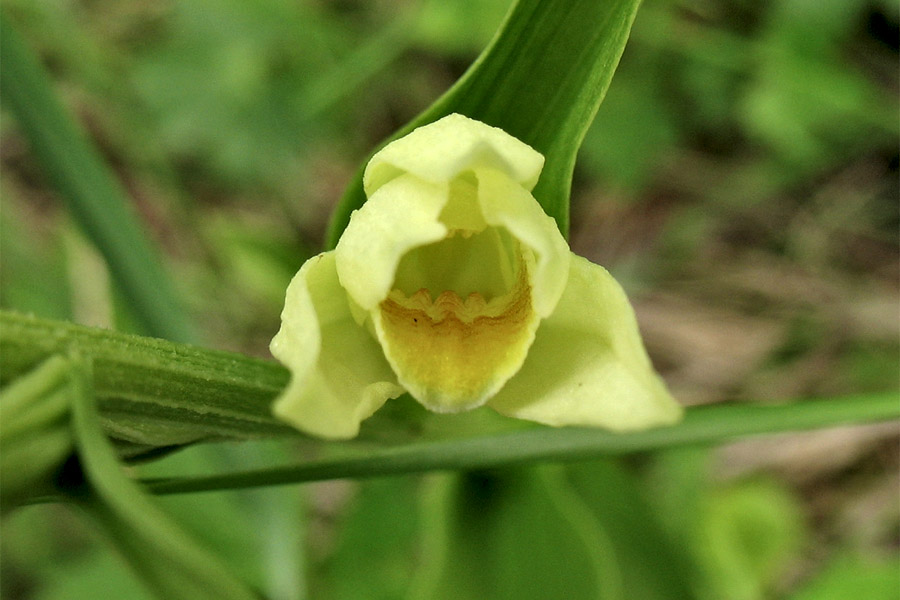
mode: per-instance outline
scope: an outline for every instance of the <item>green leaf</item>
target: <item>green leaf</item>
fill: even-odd
[[[425,524],[424,567],[412,597],[416,599],[455,600],[479,600],[483,598],[541,599],[559,597],[606,599],[624,598],[619,587],[619,572],[604,535],[582,501],[567,488],[557,469],[544,468],[466,473],[436,481],[438,489],[424,499],[430,519]]]
[[[494,40],[457,83],[425,111],[389,139],[395,139],[418,127],[455,112],[500,128],[533,147],[545,156],[546,164],[533,194],[547,213],[554,218],[564,235],[568,232],[571,177],[580,144],[608,87],[622,52],[640,0],[519,0],[512,9]],[[327,245],[333,248],[349,220],[350,213],[365,202],[361,168],[332,216]]]
[[[324,562],[314,582],[313,591],[322,590],[322,594],[314,593],[315,597],[331,598],[335,600],[390,600],[403,597],[417,571],[417,531],[420,525],[417,503],[417,479],[408,477],[366,482],[352,488],[354,493],[336,534],[336,549]]]
[[[218,494],[161,497],[154,501],[187,533],[205,547],[215,549],[216,554],[236,576],[270,597],[282,600],[299,600],[306,597],[303,543],[306,537],[304,501],[307,489],[298,487],[290,490],[270,488]],[[276,464],[296,455],[296,447],[279,441],[271,440],[264,443],[227,444],[195,446],[153,462],[147,462],[134,466],[133,471],[146,475],[179,473],[214,472],[223,468],[248,468],[254,465]]]
[[[713,485],[710,465],[715,449],[701,446],[688,446],[659,452],[654,455],[648,474],[648,485],[654,492],[647,497],[662,526],[674,542],[684,548],[692,548],[701,518],[701,503],[705,502]]]
[[[147,333],[179,341],[191,341],[195,336],[156,251],[149,241],[118,182],[54,95],[48,78],[36,59],[4,16],[0,14],[0,52],[3,56],[3,68],[0,72],[4,103],[16,117],[37,159],[77,220],[104,255],[118,284],[132,309]]]
[[[79,460],[86,486],[74,487],[73,497],[99,524],[142,580],[161,597],[177,599],[209,599],[253,600],[258,598],[213,555],[199,546],[150,500],[137,484],[123,473],[114,449],[102,430],[92,391],[92,373],[90,361],[75,356],[72,360],[70,373],[72,424]]]
[[[701,507],[701,520],[694,546],[705,571],[707,584],[711,589],[708,597],[712,599],[725,595],[736,600],[754,600],[768,596],[781,576],[788,572],[807,536],[801,504],[783,484],[771,479],[746,482],[712,492]]]
[[[900,556],[894,551],[887,556],[879,557],[861,555],[857,556],[849,553],[839,555],[829,562],[824,569],[803,586],[799,592],[790,596],[788,600],[843,600],[849,598],[864,598],[868,600],[895,600],[900,594],[900,576],[897,566]]]
[[[128,598],[128,600],[158,600],[127,570],[122,568],[120,560],[113,552],[80,553],[77,561],[53,561],[40,576],[41,586],[35,591],[34,600],[70,600],[80,598]],[[54,537],[53,542],[58,544],[58,539]]]
[[[610,460],[587,462],[570,466],[565,472],[572,488],[583,501],[608,537],[611,552],[615,557],[619,566],[623,598],[639,598],[643,600],[674,600],[695,598],[689,584],[694,573],[693,566],[684,553],[667,534],[646,500],[647,496],[634,475],[620,463]]]
[[[36,495],[52,490],[52,477],[72,451],[73,441],[68,426],[68,394],[65,388],[69,368],[68,361],[58,356],[52,356],[2,389],[0,393],[0,509],[4,512]]]

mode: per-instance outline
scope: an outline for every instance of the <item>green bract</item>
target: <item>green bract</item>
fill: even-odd
[[[454,113],[384,147],[368,164],[363,182],[369,201],[353,215],[335,250],[323,253],[306,262],[288,287],[281,329],[272,341],[271,352],[292,371],[291,382],[274,404],[275,415],[303,431],[327,438],[350,438],[358,434],[360,423],[389,399],[407,392],[433,412],[458,412],[487,404],[504,415],[555,425],[599,426],[624,432],[678,421],[682,412],[652,368],[640,338],[634,314],[623,291],[606,270],[572,254],[554,222],[531,195],[543,165],[543,155],[499,129]]]

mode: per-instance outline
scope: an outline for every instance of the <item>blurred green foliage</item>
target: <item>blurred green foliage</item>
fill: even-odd
[[[641,189],[659,168],[660,161],[696,139],[726,154],[747,152],[782,185],[794,184],[874,147],[891,145],[898,132],[894,91],[865,71],[888,68],[886,64],[873,64],[879,59],[890,64],[890,49],[860,35],[866,26],[870,3],[860,0],[820,3],[803,0],[784,0],[757,7],[741,2],[704,2],[688,7],[676,2],[648,2],[636,24],[630,49],[584,146],[584,162],[626,189]],[[883,6],[889,18],[896,19],[896,7]],[[763,187],[756,199],[762,199],[773,191]]]
[[[646,0],[617,74],[582,149],[573,197],[572,239],[576,250],[614,268],[630,289],[679,299],[656,327],[645,309],[651,352],[685,401],[876,391],[896,386],[897,345],[897,5],[884,1],[734,0]],[[199,323],[214,344],[261,355],[278,322],[283,290],[295,270],[321,243],[327,217],[357,163],[377,142],[419,112],[452,83],[489,40],[509,4],[507,0],[293,2],[186,0],[179,2],[5,0],[3,9],[52,71],[62,98],[81,117],[168,259]],[[826,600],[851,596],[886,600],[900,595],[897,571],[896,434],[858,440],[860,450],[835,466],[803,463],[804,477],[748,460],[747,476],[723,475],[714,450],[672,451],[637,461],[306,486],[296,489],[166,498],[165,509],[246,579],[276,598],[466,598],[491,589],[496,597],[696,598]],[[80,242],[31,159],[12,119],[0,112],[3,209],[0,213],[0,306],[76,321],[96,312],[85,287],[100,287]],[[121,563],[70,514],[44,505],[13,513],[3,520],[0,591],[9,598],[146,597]],[[295,447],[249,445],[221,450],[188,450],[140,472],[191,470],[297,456]],[[852,511],[874,505],[885,514],[867,537],[841,526]],[[731,360],[718,379],[692,365]],[[129,328],[114,299],[108,325]],[[739,322],[726,343],[715,343],[714,330]],[[754,354],[730,354],[732,346],[761,348]],[[679,321],[694,325],[688,338],[679,331]]]

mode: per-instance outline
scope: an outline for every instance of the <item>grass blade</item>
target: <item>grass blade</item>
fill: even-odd
[[[719,443],[741,437],[811,429],[858,423],[900,419],[900,403],[896,392],[881,394],[802,401],[779,405],[716,405],[688,409],[684,421],[674,426],[627,434],[617,434],[591,429],[564,428],[560,429],[541,428],[448,441],[429,442],[382,448],[363,448],[339,458],[318,460],[290,466],[204,477],[147,481],[149,489],[155,493],[168,494],[278,485],[343,478],[363,478],[440,470],[462,470],[483,469],[531,462],[580,460],[690,445]]]
[[[0,86],[3,90],[4,105],[14,114],[38,161],[76,219],[104,255],[119,288],[147,334],[179,341],[192,341],[196,338],[158,254],[149,241],[117,180],[55,96],[44,70],[4,15],[0,14],[0,53],[3,57],[3,67],[0,71]]]

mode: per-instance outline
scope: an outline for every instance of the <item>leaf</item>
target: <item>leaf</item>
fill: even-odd
[[[4,104],[12,111],[30,144],[35,156],[79,223],[103,254],[130,307],[148,334],[180,341],[191,341],[195,335],[158,254],[149,241],[118,182],[54,95],[47,77],[37,60],[4,16],[0,14],[0,52],[4,57],[0,80],[4,95]]]
[[[112,552],[97,552],[79,556],[80,560],[62,563],[55,561],[46,573],[40,573],[42,586],[35,591],[34,600],[70,600],[80,598],[99,598],[103,597],[124,598],[131,600],[159,600],[155,596],[151,595],[130,572],[121,568],[120,559]]]
[[[261,589],[267,596],[284,600],[297,600],[304,597],[302,553],[301,545],[305,537],[305,531],[301,499],[306,490],[297,488],[291,490],[277,489],[261,489],[223,494],[187,495],[154,500],[183,530],[204,547],[211,548],[236,576],[255,588]],[[214,471],[223,467],[236,468],[280,462],[295,454],[296,447],[279,441],[262,443],[196,445],[153,463],[143,463],[134,470],[145,475]]]
[[[701,520],[694,544],[698,557],[705,569],[706,581],[711,589],[710,598],[717,598],[725,594],[736,600],[754,600],[768,596],[796,559],[807,536],[802,506],[785,485],[773,479],[744,482],[727,488],[713,491],[701,507]]]
[[[69,367],[68,362],[60,356],[52,356],[0,390],[0,511],[5,512],[39,494],[51,492],[53,477],[72,451],[73,441],[68,426],[68,394],[65,388]]]
[[[557,469],[544,468],[474,472],[443,478],[431,498],[426,497],[426,511],[431,513],[431,523],[425,523],[425,544],[423,573],[411,598],[443,600],[479,600],[483,598],[539,599],[561,597],[585,599],[620,598],[615,561],[608,551],[606,540],[583,503],[566,489]]]
[[[416,572],[417,556],[416,550],[417,532],[420,525],[417,504],[417,481],[413,478],[392,478],[387,480],[366,482],[357,487],[336,535],[337,549],[323,563],[321,570],[319,587],[324,591],[314,596],[338,600],[390,600],[403,597]]]
[[[609,460],[582,463],[568,468],[567,475],[572,487],[583,500],[610,540],[610,551],[616,556],[621,574],[621,583],[624,598],[639,598],[643,600],[672,600],[694,598],[689,583],[693,574],[693,566],[665,531],[650,506],[634,475],[619,463]]]
[[[840,554],[827,564],[823,571],[819,573],[804,585],[799,592],[790,596],[788,600],[843,600],[847,598],[864,598],[868,600],[895,600],[900,592],[900,577],[897,566],[900,556],[895,551],[885,557],[876,557],[861,555],[857,556],[847,552]]]
[[[143,581],[161,597],[177,599],[209,599],[253,600],[259,598],[213,555],[198,545],[149,499],[136,483],[124,474],[113,447],[102,431],[92,391],[92,372],[90,361],[76,356],[72,358],[70,377],[72,425],[79,461],[85,481],[72,489],[72,498],[94,518]]]
[[[413,129],[455,112],[500,128],[533,147],[545,156],[546,164],[533,194],[547,213],[554,218],[564,235],[568,233],[571,178],[578,149],[610,82],[622,52],[640,0],[520,0],[514,6],[491,44],[456,84],[421,114],[384,143],[401,137]],[[333,248],[348,222],[350,213],[365,202],[361,168],[333,214],[327,245]]]

